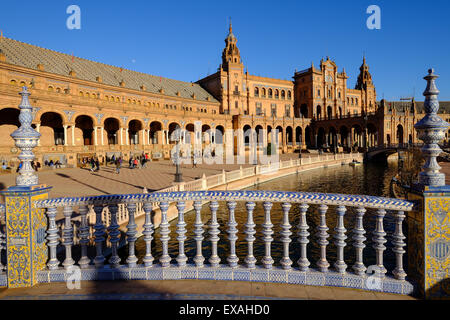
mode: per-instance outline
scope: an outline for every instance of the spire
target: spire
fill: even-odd
[[[232,34],[232,25],[231,16],[229,19],[229,34]]]

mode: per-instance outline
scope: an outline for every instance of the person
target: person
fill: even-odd
[[[44,161],[44,165],[46,166],[49,166],[49,163],[47,159]]]
[[[50,160],[49,165],[49,167],[53,169],[54,165],[54,164],[53,160]]]
[[[55,164],[55,168],[61,168],[61,162],[58,160],[60,159],[56,160]]]
[[[120,173],[121,162],[120,159],[116,159],[115,161],[116,171],[117,174],[121,174]]]
[[[2,165],[2,170],[6,170],[7,168],[6,162],[3,162]]]
[[[96,171],[99,171],[100,169],[100,163],[98,157],[95,161]]]
[[[32,169],[36,171],[35,163],[33,159],[31,162],[31,165]]]
[[[19,171],[22,167],[23,166],[23,162],[21,161],[18,166],[16,170],[16,172],[20,172]]]
[[[138,168],[138,161],[136,157],[133,162],[133,168]]]
[[[194,153],[193,162],[193,167],[191,168],[197,168],[197,158],[195,154]]]
[[[91,167],[90,171],[93,172],[94,172],[95,168],[95,162],[93,157],[91,157],[90,162]]]
[[[129,162],[129,168],[132,169],[133,167],[133,159],[134,158],[130,157]]]
[[[37,161],[36,166],[36,171],[38,171],[41,167],[41,165],[39,161]]]

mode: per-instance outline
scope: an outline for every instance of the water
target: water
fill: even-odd
[[[369,164],[353,167],[346,165],[313,170],[280,178],[247,189],[250,190],[273,190],[317,192],[351,194],[360,194],[389,197],[389,183],[392,177],[397,171],[396,163],[384,164],[369,163]],[[316,263],[319,258],[319,248],[315,237],[316,229],[319,223],[318,206],[311,205],[307,213],[308,232],[310,233],[307,249],[310,267],[316,267]],[[282,216],[281,203],[274,203],[271,212],[271,218],[273,225],[272,257],[275,261],[274,265],[278,266],[283,253],[283,248],[280,239]],[[236,252],[241,265],[247,253],[247,245],[244,232],[247,215],[244,202],[238,202],[235,212],[235,216],[238,223],[238,240],[236,244]],[[220,240],[218,244],[218,253],[222,264],[227,264],[226,259],[229,246],[227,230],[228,212],[225,202],[220,202],[217,215],[220,226]],[[375,226],[375,219],[374,210],[368,209],[364,217],[364,227],[366,231],[366,247],[364,251],[364,262],[366,266],[375,264],[375,252],[373,248],[372,236]],[[256,225],[256,240],[254,244],[254,255],[258,260],[257,265],[261,265],[261,260],[264,255],[264,244],[262,240],[262,225],[264,221],[264,212],[260,201],[256,206],[254,213],[254,221]],[[298,231],[299,213],[298,205],[292,205],[289,216],[292,234],[290,248],[290,257],[295,268],[299,255]],[[344,223],[347,230],[347,245],[344,250],[345,261],[350,268],[355,260],[355,250],[351,244],[352,231],[355,220],[355,212],[353,208],[347,208]],[[327,247],[327,258],[331,268],[336,259],[336,249],[333,236],[336,223],[335,206],[329,206],[326,218],[330,243]],[[193,263],[193,258],[196,253],[196,245],[193,232],[195,219],[195,211],[190,211],[185,217],[187,231],[186,235],[185,252],[189,259],[188,263]],[[170,223],[169,255],[175,259],[178,254],[178,244],[176,230],[176,219]],[[160,257],[162,249],[159,230],[156,230],[152,244],[152,252],[156,263]],[[384,254],[385,265],[389,272],[396,266],[389,240],[385,245],[387,249]],[[145,243],[142,236],[136,243],[136,253],[140,264],[145,253]],[[203,246],[203,255],[206,259],[205,264],[210,256],[210,245],[209,236],[205,227]],[[392,217],[388,212],[384,221],[384,227],[389,236],[395,229]],[[209,223],[210,215],[209,204],[205,204],[201,212],[203,222],[205,226]],[[126,257],[127,247],[120,249],[120,256]]]

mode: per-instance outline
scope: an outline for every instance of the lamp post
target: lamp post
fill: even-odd
[[[178,125],[173,134],[173,141],[177,142],[176,143],[176,154],[174,155],[174,159],[176,167],[175,180],[176,183],[182,182],[182,174],[180,170],[180,146],[181,130],[179,126]]]

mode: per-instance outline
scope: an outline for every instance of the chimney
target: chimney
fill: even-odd
[[[69,75],[72,77],[76,77],[76,72],[72,69],[71,71],[70,69]]]
[[[43,64],[39,63],[38,65],[37,63],[37,70],[41,71],[45,71],[45,68]]]
[[[97,76],[96,79],[97,82],[102,83],[102,77],[101,76]]]

